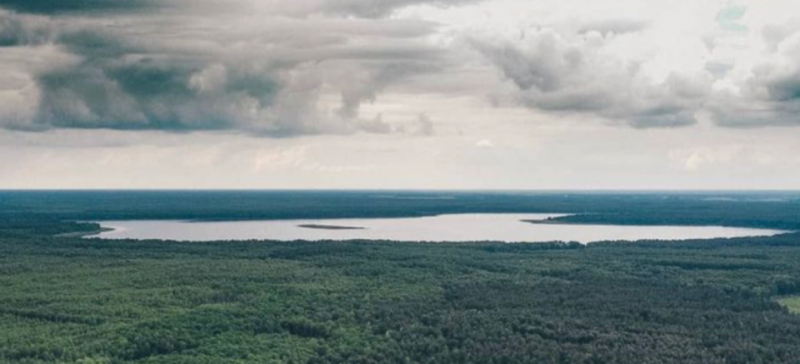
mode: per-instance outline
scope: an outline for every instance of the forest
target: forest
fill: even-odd
[[[800,357],[800,316],[792,313],[800,293],[800,234],[792,233],[769,237],[683,241],[601,242],[584,245],[567,242],[512,244],[485,242],[450,244],[372,241],[269,242],[261,241],[200,243],[160,241],[107,241],[73,236],[98,229],[98,223],[79,222],[107,216],[177,215],[203,203],[191,201],[158,210],[152,206],[168,203],[145,199],[142,205],[81,204],[57,194],[50,205],[22,195],[0,201],[0,318],[0,363],[299,363],[795,363]],[[723,202],[676,196],[694,209],[705,206],[706,221],[730,221],[767,210],[758,226],[788,226],[796,222],[795,202]],[[657,198],[588,197],[597,207],[547,195],[539,200],[547,210],[560,203],[564,211],[594,210],[575,219],[612,215],[614,198],[626,206],[640,205],[641,216],[656,218]],[[444,201],[446,208],[506,210],[532,202],[502,198],[493,206],[472,195],[467,202]],[[663,221],[672,221],[687,207],[673,201],[663,203]],[[239,210],[263,217],[280,210],[277,203],[259,210],[255,201]],[[308,199],[303,207],[285,210],[298,215],[316,203],[325,214],[326,201]],[[417,213],[445,207],[423,198]],[[366,208],[381,213],[415,213],[387,206]],[[195,217],[225,218],[198,206]],[[233,203],[220,203],[222,212],[234,214]],[[742,205],[742,209],[716,209],[724,203]],[[93,199],[125,199],[110,193]]]
[[[690,193],[662,192],[508,192],[390,191],[218,191],[0,191],[0,218],[21,220],[33,217],[66,221],[177,219],[186,220],[229,220],[309,219],[430,216],[440,214],[465,213],[563,213],[572,215],[559,219],[564,222],[585,223],[649,225],[713,225],[800,230],[800,192],[696,192]]]

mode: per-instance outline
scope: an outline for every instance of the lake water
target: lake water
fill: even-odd
[[[631,241],[649,239],[671,240],[774,235],[783,232],[776,230],[721,227],[711,226],[633,226],[599,225],[538,224],[528,223],[520,220],[540,220],[563,215],[551,214],[455,214],[413,218],[345,219],[291,220],[216,222],[161,221],[104,221],[101,225],[115,230],[92,236],[107,239],[157,239],[187,241],[248,240],[254,239],[287,241],[298,240],[349,240],[356,239],[379,240],[456,242],[477,241],[531,242],[566,241],[586,242],[609,240],[627,240]]]

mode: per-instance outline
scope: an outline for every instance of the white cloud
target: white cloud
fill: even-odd
[[[701,73],[672,73],[662,81],[653,80],[644,72],[639,62],[620,59],[609,53],[607,49],[614,37],[604,37],[596,32],[581,34],[562,35],[553,29],[531,29],[517,39],[476,37],[472,43],[518,88],[513,96],[522,104],[529,107],[556,112],[589,113],[602,116],[612,120],[619,120],[638,127],[689,125],[695,123],[694,115],[701,105],[711,81]]]
[[[2,95],[3,126],[36,130],[51,128],[106,128],[126,130],[234,130],[264,136],[289,136],[307,134],[349,134],[359,131],[384,132],[403,128],[375,123],[377,115],[362,115],[363,107],[392,92],[436,93],[446,97],[464,96],[491,99],[495,105],[517,105],[557,115],[601,117],[611,124],[639,127],[681,126],[695,123],[698,112],[710,111],[721,126],[797,125],[797,42],[800,24],[791,14],[800,7],[796,2],[782,0],[780,4],[755,1],[657,1],[611,0],[596,4],[580,0],[502,0],[304,1],[208,0],[166,0],[156,3],[134,1],[125,5],[97,4],[47,7],[14,0],[4,4],[17,13],[0,12],[0,45],[7,49],[57,49],[63,56],[75,59],[71,64],[46,62],[50,66],[23,70],[29,85],[7,88]],[[338,94],[338,106],[319,102],[329,94]],[[13,107],[23,97],[27,106]]]

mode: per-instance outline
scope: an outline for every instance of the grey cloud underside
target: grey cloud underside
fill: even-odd
[[[209,0],[0,0],[0,8],[23,13],[47,15],[102,15],[102,13],[128,13],[157,10],[166,8],[179,9],[190,12],[206,9],[226,10],[232,8],[247,9],[250,5],[236,0],[224,2]],[[352,16],[366,18],[376,18],[383,17],[398,9],[421,4],[445,7],[479,2],[483,0],[293,0],[281,2],[263,3],[268,5],[270,10],[274,14],[282,14],[292,16],[305,16],[319,14],[342,16]]]
[[[145,130],[149,129],[181,131],[230,129],[236,127],[237,116],[232,108],[241,100],[250,100],[260,107],[270,104],[279,87],[273,81],[258,74],[241,74],[230,76],[224,86],[223,94],[206,95],[201,91],[190,86],[192,77],[200,68],[189,65],[146,58],[127,63],[97,60],[43,75],[38,79],[43,90],[39,114],[33,127],[86,128],[102,128],[126,130]]]
[[[170,15],[119,16],[119,26],[108,27],[105,16],[84,18],[73,24],[59,20],[60,16],[43,16],[0,12],[0,47],[25,47],[54,45],[74,56],[72,61],[57,64],[33,74],[39,93],[38,110],[30,120],[0,120],[0,126],[18,130],[38,131],[56,128],[184,131],[207,130],[230,130],[265,136],[279,137],[306,134],[345,134],[360,131],[371,133],[390,133],[398,130],[379,119],[361,117],[360,104],[375,100],[384,89],[406,78],[440,71],[449,62],[442,51],[419,41],[435,29],[431,24],[415,21],[386,21],[326,18],[311,22],[278,17],[267,23],[241,24],[219,31],[205,14],[195,14],[179,21]],[[56,15],[78,9],[74,7],[55,7],[46,13],[44,1],[36,5],[6,2],[8,9]],[[320,109],[318,103],[323,88],[337,90],[341,97],[341,106],[331,112]],[[89,1],[86,10],[123,12],[140,7]],[[394,4],[366,1],[350,1],[349,5],[368,4],[384,10],[421,2],[401,2]]]
[[[757,94],[747,93],[743,96],[726,93],[719,95],[714,99],[710,109],[718,123],[725,126],[736,127],[785,126],[800,126],[800,75],[793,75],[783,79],[777,80],[772,83],[760,84],[759,87],[767,91]],[[757,83],[762,80],[755,79],[750,81]]]
[[[523,105],[531,108],[560,113],[583,113],[601,116],[614,121],[621,121],[633,127],[669,127],[689,125],[696,123],[694,114],[702,105],[708,86],[703,80],[692,80],[674,74],[661,83],[652,85],[642,78],[636,65],[626,64],[610,59],[595,51],[595,46],[579,41],[572,44],[556,33],[546,30],[534,32],[517,41],[471,38],[471,44],[509,80],[513,83],[517,91],[513,96]]]
[[[139,11],[154,7],[158,5],[160,1],[152,0],[0,0],[0,8],[4,8],[12,11],[36,14],[53,15],[64,14],[87,13],[118,12],[123,11]]]
[[[270,104],[279,87],[268,75],[235,70],[227,74],[219,89],[212,94],[192,83],[193,77],[203,70],[208,61],[179,55],[148,55],[147,50],[127,43],[124,39],[93,31],[83,30],[64,34],[58,37],[59,43],[72,53],[81,57],[79,62],[42,73],[37,79],[41,90],[40,109],[33,123],[20,127],[29,129],[66,128],[101,128],[127,130],[168,130],[177,131],[230,129],[236,126],[235,106],[242,100],[249,100],[256,107],[262,107]]]
[[[768,91],[771,98],[779,102],[800,102],[800,71],[798,71],[784,78],[775,80],[769,84],[767,86]]]
[[[0,47],[6,47],[36,45],[44,44],[53,40],[54,35],[54,31],[50,25],[44,21],[35,19],[16,16],[12,16],[0,13]]]
[[[445,7],[472,3],[478,0],[307,0],[262,2],[246,0],[99,0],[70,1],[0,0],[0,49],[51,48],[65,55],[36,67],[13,71],[29,73],[33,85],[26,88],[25,97],[39,98],[30,117],[23,118],[24,111],[5,118],[0,109],[0,128],[37,131],[59,128],[174,131],[227,130],[263,136],[280,137],[310,134],[405,133],[422,136],[435,134],[433,119],[421,110],[409,129],[386,122],[381,115],[363,115],[362,105],[379,100],[382,93],[409,80],[425,77],[438,80],[464,64],[465,49],[433,44],[425,37],[437,33],[437,25],[421,21],[382,18],[401,8],[423,4]],[[800,125],[800,67],[796,63],[800,50],[790,49],[783,55],[784,65],[756,70],[740,94],[712,91],[710,84],[730,71],[731,64],[709,63],[704,74],[672,74],[657,83],[647,79],[636,63],[623,62],[601,52],[605,38],[647,30],[648,23],[635,20],[611,19],[574,24],[569,35],[562,29],[527,29],[511,37],[465,34],[466,44],[488,63],[511,87],[510,98],[519,105],[555,114],[599,116],[611,122],[637,128],[684,126],[694,124],[697,111],[709,111],[719,125],[738,127],[773,125]],[[775,50],[797,30],[781,28],[765,33]],[[479,96],[496,91],[471,86],[449,92]],[[257,5],[266,7],[267,18],[248,17],[242,10]],[[339,95],[338,106],[322,105],[323,93]]]
[[[789,126],[800,126],[800,65],[797,61],[800,57],[800,43],[791,43],[781,48],[777,55],[778,62],[763,65],[756,67],[739,93],[721,92],[710,99],[710,110],[719,124],[732,127]],[[782,39],[773,39],[777,45],[781,43]],[[789,38],[784,35],[783,39]]]

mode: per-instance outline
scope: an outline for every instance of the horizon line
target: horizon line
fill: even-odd
[[[629,188],[621,189],[550,189],[545,188],[539,189],[462,189],[432,188],[428,189],[412,188],[399,189],[395,188],[384,189],[380,188],[265,188],[261,189],[257,188],[0,188],[0,192],[424,192],[455,193],[498,192],[515,192],[522,193],[526,192],[553,193],[800,193],[800,189],[643,189],[633,189]]]

